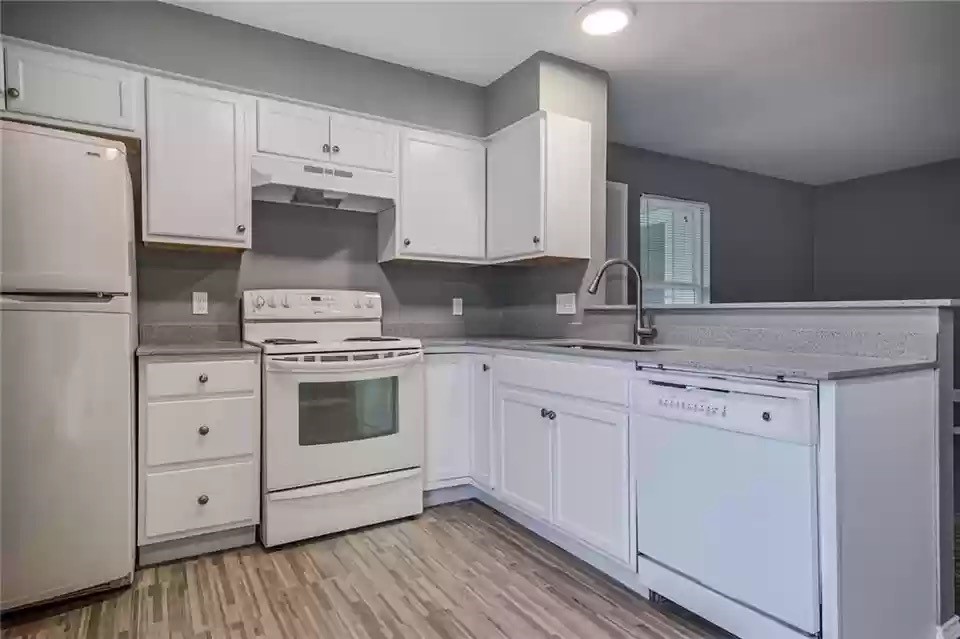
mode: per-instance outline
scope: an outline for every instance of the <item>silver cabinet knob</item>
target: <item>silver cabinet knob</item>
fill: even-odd
[[[338,145],[334,145],[332,148],[332,152],[334,153],[338,153],[340,152],[340,148]]]
[[[20,95],[20,90],[14,87],[11,87],[7,89],[7,95],[11,98],[18,98]]]
[[[245,225],[241,224],[237,226],[237,232],[241,234],[245,232],[247,230],[246,229]]]
[[[322,147],[322,151],[325,153],[329,153],[330,151],[330,145],[328,144],[324,144]]]
[[[405,238],[403,242],[403,244],[406,248],[407,247],[411,245],[411,241],[409,238]]]
[[[554,411],[543,408],[541,411],[541,417],[553,420],[556,418],[556,414]]]
[[[772,417],[771,413],[767,411],[762,412],[762,413],[761,417],[763,421],[767,422],[771,421]]]
[[[488,371],[490,370],[490,366],[487,364],[483,364],[482,366],[482,370],[484,371]]]
[[[205,494],[201,494],[197,499],[197,503],[200,505],[206,505],[209,501],[209,497]]]
[[[202,383],[206,383],[209,379],[206,373],[201,373],[198,378],[199,382]]]
[[[535,235],[533,238],[533,243],[535,244],[539,244],[541,241],[540,237]]]
[[[198,432],[201,436],[206,436],[209,432],[210,430],[208,426],[204,424],[199,427]]]

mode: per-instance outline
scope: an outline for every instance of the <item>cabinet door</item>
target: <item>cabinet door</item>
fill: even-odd
[[[400,200],[398,212],[401,242],[400,251],[404,254],[428,257],[482,259],[485,253],[485,220],[486,216],[485,171],[485,148],[480,142],[453,136],[420,131],[407,130],[402,133],[401,145]]]
[[[496,447],[493,431],[492,415],[493,397],[492,373],[493,357],[488,355],[470,355],[470,364],[472,393],[471,448],[471,476],[478,485],[491,489],[495,488],[494,460]]]
[[[150,77],[147,86],[147,222],[144,226],[144,240],[244,247],[250,247],[251,171],[247,129],[253,107],[251,97],[183,82]]]
[[[630,563],[629,515],[628,416],[624,413],[596,407],[582,401],[574,401],[564,398],[548,408],[556,412],[556,468],[555,481],[556,507],[554,523],[575,537],[625,563]]]
[[[439,483],[461,478],[465,480],[470,476],[470,363],[467,356],[438,354],[425,357],[426,418],[425,475],[427,489],[439,487]]]
[[[500,470],[500,487],[502,498],[530,515],[544,521],[552,520],[553,484],[553,425],[549,419],[540,414],[545,405],[542,396],[499,386],[497,390],[496,409],[501,441]]]
[[[133,131],[138,123],[137,109],[141,108],[143,74],[116,67],[92,62],[84,59],[13,45],[5,45],[5,77],[7,89],[6,108],[11,111],[64,120]]]
[[[325,111],[282,102],[257,99],[257,149],[262,152],[308,159],[330,160],[330,113]]]
[[[398,127],[374,120],[334,113],[331,117],[330,133],[331,141],[331,161],[344,165],[383,171],[392,172],[396,170]]]
[[[545,209],[544,204],[545,182],[544,175],[545,139],[543,115],[537,113],[491,136],[487,151],[487,257],[491,260],[530,257],[542,254],[544,247]]]

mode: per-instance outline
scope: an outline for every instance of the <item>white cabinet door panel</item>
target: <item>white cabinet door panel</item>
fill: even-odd
[[[429,489],[433,483],[459,478],[468,478],[470,473],[470,363],[467,356],[455,354],[438,354],[425,357],[426,419],[425,478]]]
[[[566,398],[559,399],[548,408],[556,412],[556,468],[555,483],[556,501],[555,524],[583,541],[625,563],[630,563],[629,515],[628,414],[593,406],[583,401]]]
[[[151,77],[147,83],[147,167],[148,183],[147,222],[144,226],[144,241],[178,241],[195,244],[227,245],[248,248],[250,244],[251,172],[247,129],[253,105],[251,97],[187,83]]]
[[[545,521],[552,520],[553,484],[553,445],[554,429],[550,420],[540,414],[545,402],[541,396],[498,386],[496,410],[502,444],[500,488],[503,499],[532,516]]]
[[[334,113],[330,117],[331,161],[343,165],[389,172],[396,171],[399,130],[396,126],[374,120]]]
[[[281,102],[259,99],[257,103],[257,149],[262,152],[308,159],[330,160],[329,142],[330,138],[330,113],[322,110]]]
[[[10,44],[5,46],[5,77],[7,89],[7,110],[28,114],[133,131],[139,122],[138,111],[141,107],[143,80],[142,74],[122,68],[96,63],[85,59],[28,48]]]
[[[453,136],[407,129],[402,135],[401,148],[400,196],[399,214],[402,252],[410,255],[449,258],[483,259],[485,252],[486,195],[485,190],[485,148],[481,142]]]
[[[471,476],[478,485],[491,489],[496,489],[494,461],[497,449],[492,420],[493,397],[492,368],[494,357],[487,355],[472,355],[470,359],[472,393],[471,450]]]

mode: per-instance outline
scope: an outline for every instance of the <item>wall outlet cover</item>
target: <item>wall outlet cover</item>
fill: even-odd
[[[208,293],[204,291],[194,291],[192,294],[192,313],[196,315],[203,315],[208,314]]]
[[[558,293],[556,296],[556,315],[576,315],[576,293]]]
[[[452,300],[452,315],[457,316],[463,316],[463,299],[455,296]]]

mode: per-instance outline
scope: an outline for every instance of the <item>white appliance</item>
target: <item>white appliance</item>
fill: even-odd
[[[2,468],[2,565],[0,569],[0,608],[7,610],[74,593],[130,582],[134,566],[133,470],[133,353],[136,343],[130,295],[132,264],[132,187],[123,144],[87,136],[11,122],[0,122],[2,177],[0,305]]]
[[[696,611],[689,601],[709,602],[717,595],[738,606],[775,620],[784,632],[776,637],[818,634],[821,626],[818,535],[816,387],[793,384],[731,381],[700,376],[645,373],[632,384],[631,463],[636,484],[638,570],[642,581],[654,591]],[[761,634],[742,636],[773,639],[768,628]]]
[[[414,339],[381,336],[381,299],[378,293],[320,290],[247,290],[243,294],[244,340],[263,349],[263,500],[261,540],[267,547],[422,513],[422,465],[424,441],[424,396],[421,342]]]
[[[397,199],[398,185],[396,174],[359,168],[351,168],[320,162],[311,162],[270,155],[254,155],[252,159],[252,200],[284,203],[288,203],[366,213],[377,213],[393,208]]]

